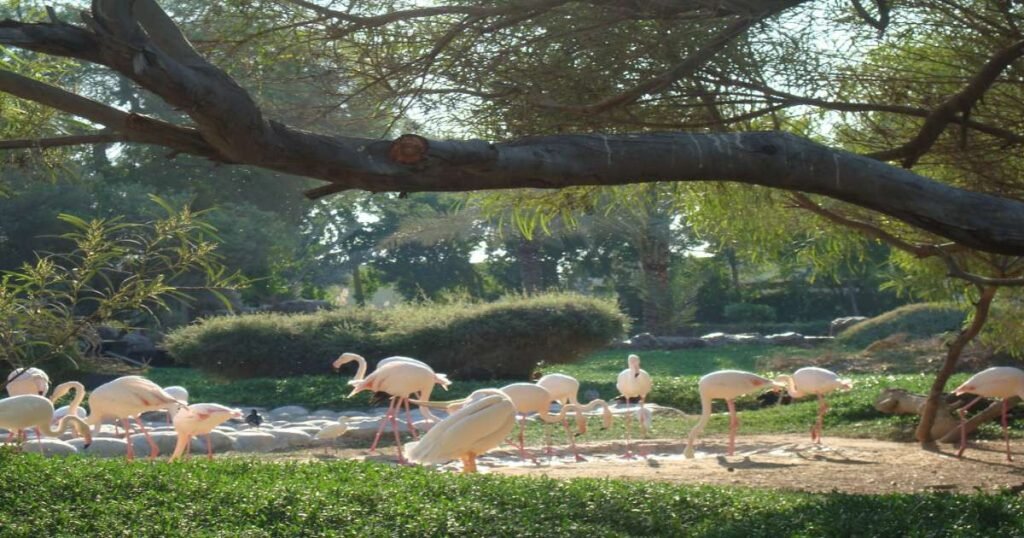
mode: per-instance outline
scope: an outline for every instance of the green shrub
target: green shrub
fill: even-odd
[[[438,371],[463,379],[509,378],[525,380],[540,361],[550,364],[574,361],[622,334],[627,321],[612,302],[570,294],[553,294],[528,298],[510,298],[495,303],[404,306],[385,310],[349,310],[297,315],[267,314],[212,318],[170,333],[164,343],[177,360],[226,378],[279,377],[328,372],[330,361],[345,351],[360,353],[372,362],[391,355],[413,356],[428,363]]]
[[[959,329],[964,321],[965,315],[961,308],[951,303],[920,303],[900,307],[852,326],[843,332],[837,337],[840,342],[847,345],[862,348],[876,341],[896,333],[906,333],[911,337],[923,338]]]
[[[776,317],[775,309],[771,306],[751,303],[732,303],[725,306],[724,311],[724,316],[727,321],[734,322],[770,322],[775,321]]]

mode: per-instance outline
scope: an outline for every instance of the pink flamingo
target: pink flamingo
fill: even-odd
[[[45,396],[49,390],[50,380],[47,374],[42,369],[32,367],[28,368],[17,368],[8,374],[6,390],[10,396],[14,396],[28,394],[33,394],[41,396]]]
[[[645,400],[652,387],[652,380],[650,375],[644,370],[640,368],[640,357],[632,353],[627,359],[627,368],[618,374],[616,386],[621,395],[625,397],[627,410],[626,419],[626,436],[627,450],[623,457],[629,459],[635,457],[631,449],[631,425],[632,415],[630,407],[630,400],[636,398],[639,402],[639,423],[646,434],[648,427],[648,420],[644,406]]]
[[[828,409],[824,395],[838,389],[848,390],[853,387],[850,380],[841,378],[835,373],[829,370],[817,367],[804,367],[795,371],[793,375],[781,375],[776,378],[776,382],[784,383],[789,394],[794,400],[809,394],[817,395],[819,406],[819,410],[816,422],[812,426],[810,432],[812,443],[821,444],[821,434],[823,426],[823,418]]]
[[[367,363],[363,357],[355,353],[345,352],[332,363],[332,368],[338,372],[342,366],[350,362],[358,363],[357,374],[347,383],[354,386],[365,378]],[[378,370],[392,363],[401,362],[416,364],[433,372],[432,366],[413,358],[401,356],[392,356],[379,361],[376,366]],[[421,413],[426,420],[435,423],[440,420],[426,407],[420,407]],[[428,401],[433,388],[433,382],[423,388],[423,392],[417,398]],[[435,374],[447,382],[446,374]],[[446,390],[449,382],[441,386]],[[408,417],[410,412],[407,405],[406,412]]]
[[[407,419],[410,430],[415,440],[416,434],[409,410],[409,395],[416,394],[428,394],[435,383],[445,388],[451,383],[443,374],[437,374],[427,366],[413,362],[394,361],[377,368],[373,373],[359,381],[354,381],[354,387],[348,397],[365,390],[386,392],[392,396],[387,412],[379,427],[369,452],[375,450],[386,423],[390,421],[395,438],[399,462],[404,463],[396,416],[403,403],[405,406]]]
[[[685,452],[685,457],[690,459],[694,458],[694,446],[696,439],[703,430],[710,417],[713,399],[725,399],[730,415],[730,424],[728,453],[731,457],[734,453],[735,435],[739,425],[739,420],[736,414],[734,403],[734,399],[738,397],[760,389],[769,388],[776,390],[786,387],[782,384],[752,373],[735,370],[722,370],[705,375],[699,381],[699,390],[702,406],[702,413],[698,422],[689,433],[687,446]]]
[[[546,389],[551,393],[553,400],[561,405],[578,404],[578,393],[580,385],[579,381],[573,377],[568,375],[557,373],[545,375],[536,381],[536,384]],[[587,422],[582,412],[578,407],[576,413],[577,432],[581,435],[586,433],[587,429]]]
[[[122,376],[94,389],[89,398],[90,412],[86,422],[94,427],[96,434],[100,431],[101,425],[106,418],[121,419],[125,430],[126,450],[126,457],[128,461],[134,460],[134,453],[129,422],[129,418],[133,418],[143,433],[151,448],[150,459],[154,459],[159,453],[159,449],[138,417],[143,413],[149,411],[164,410],[173,404],[186,405],[166,393],[161,387],[149,380],[140,376]]]
[[[33,428],[41,434],[37,439],[39,443],[41,453],[43,452],[42,437],[58,437],[66,431],[72,425],[85,440],[84,447],[87,448],[91,443],[92,438],[87,425],[81,418],[71,415],[62,417],[58,422],[55,429],[51,423],[54,412],[53,404],[48,398],[34,394],[24,394],[0,400],[0,427],[14,431],[24,432],[25,429]]]
[[[1010,449],[1007,414],[1008,410],[1007,399],[1013,396],[1024,398],[1024,370],[1012,367],[992,367],[975,374],[954,390],[954,395],[967,394],[974,394],[979,396],[958,411],[961,419],[961,441],[957,456],[962,457],[966,447],[965,415],[967,410],[985,397],[998,398],[1002,400],[1001,422],[1006,444],[1006,456],[1008,461],[1013,461]]]
[[[169,461],[173,462],[185,452],[190,450],[192,437],[205,434],[208,459],[213,459],[213,445],[210,434],[215,427],[233,418],[242,419],[242,412],[219,404],[211,403],[199,403],[183,407],[174,415],[173,424],[178,437],[177,444]]]
[[[492,392],[480,396],[431,428],[418,442],[410,443],[408,452],[411,461],[426,463],[441,463],[454,459],[462,459],[464,473],[472,473],[477,471],[476,456],[497,447],[516,426],[516,407],[510,398],[500,390],[488,389]]]

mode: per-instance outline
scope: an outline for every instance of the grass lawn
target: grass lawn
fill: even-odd
[[[337,410],[366,407],[367,397],[364,393],[348,400],[347,374],[334,376],[307,376],[285,379],[254,379],[220,383],[192,369],[158,368],[150,370],[149,377],[161,385],[183,385],[188,387],[193,402],[211,401],[230,405],[253,404],[271,407],[289,404],[303,405],[311,409],[324,408]],[[803,358],[822,352],[814,349],[760,345],[716,347],[673,351],[652,351],[641,353],[642,365],[655,379],[650,401],[677,408],[692,416],[701,413],[697,381],[703,373],[726,368],[758,371],[759,360],[769,356],[791,356],[792,370],[802,366]],[[828,399],[831,408],[826,418],[825,435],[903,440],[911,440],[917,417],[882,415],[873,408],[874,399],[883,387],[900,387],[920,393],[928,391],[931,381],[930,373],[850,375],[855,385],[851,391],[831,394]],[[737,400],[744,433],[806,433],[818,412],[815,398],[804,399],[791,405],[758,408],[754,395]],[[581,380],[581,400],[588,390],[594,390],[604,399],[616,397],[615,376],[625,367],[626,351],[601,351],[577,363],[541,366],[543,373],[562,372]],[[669,416],[656,418],[652,435],[658,437],[684,437],[697,419]],[[432,396],[434,400],[460,398],[479,388],[504,385],[518,380],[499,380],[491,382],[455,382],[449,391],[435,390]],[[610,431],[599,431],[599,419],[593,418],[587,440],[621,439],[625,431],[622,422],[618,420]],[[727,416],[715,414],[707,427],[707,433],[722,433],[728,430]],[[535,423],[528,431],[528,439],[534,445],[543,441],[543,428]],[[1000,434],[996,424],[982,427],[981,436],[988,437]],[[715,401],[714,412],[725,413],[725,402]],[[952,387],[967,376],[959,373],[951,382]],[[556,431],[556,443],[563,437]],[[762,372],[766,376],[780,372]]]
[[[127,465],[121,460],[51,459],[0,451],[0,535],[7,536],[426,536],[706,536],[710,537],[813,536],[1008,536],[1024,534],[1024,499],[1014,494],[896,494],[884,495],[814,494],[703,486],[678,486],[665,483],[585,479],[562,481],[480,475],[466,476],[370,463],[342,462],[309,464],[271,463],[240,459]]]

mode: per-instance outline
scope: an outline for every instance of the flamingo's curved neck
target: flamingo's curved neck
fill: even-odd
[[[792,398],[799,398],[803,396],[803,393],[797,389],[794,379],[789,375],[781,375],[777,377],[776,381],[780,381],[786,385],[787,391]]]
[[[85,421],[78,417],[70,414],[61,418],[55,428],[49,421],[44,425],[40,425],[39,429],[42,434],[48,437],[60,437],[72,424],[77,424],[80,428],[76,428],[80,434],[87,434],[89,428]]]
[[[359,355],[355,355],[355,359],[358,364],[358,369],[353,381],[362,381],[365,377],[366,372],[367,368],[367,362],[363,357]]]
[[[50,397],[51,403],[54,403],[71,390],[75,390],[75,396],[69,406],[68,415],[72,416],[76,416],[78,408],[84,399],[86,392],[84,386],[80,383],[76,381],[71,381],[60,384],[54,391]]]

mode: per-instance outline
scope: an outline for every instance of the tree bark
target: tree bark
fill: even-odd
[[[521,237],[518,243],[516,255],[518,262],[522,289],[526,294],[531,295],[540,291],[543,287],[543,273],[539,257],[539,243],[534,239],[529,239],[525,237]]]
[[[356,264],[353,269],[352,272],[353,299],[358,306],[361,307],[365,306],[365,296],[362,281],[360,265]]]
[[[922,417],[916,432],[917,439],[924,446],[933,445],[934,441],[931,437],[931,431],[940,400],[944,392],[946,383],[955,370],[956,365],[965,346],[979,334],[987,319],[990,307],[998,289],[996,286],[981,287],[981,295],[975,306],[973,319],[968,327],[960,332],[957,337],[950,345],[943,365],[932,384],[927,401],[922,412]]]
[[[578,185],[611,185],[660,181],[730,181],[823,195],[874,210],[971,248],[1001,254],[1024,255],[1024,202],[955,188],[870,158],[834,149],[782,132],[597,134],[530,137],[502,143],[479,140],[430,140],[409,134],[392,142],[308,133],[266,118],[252,97],[229,76],[200,56],[154,0],[94,0],[84,28],[60,22],[31,24],[14,21],[0,21],[0,44],[101,64],[125,76],[189,116],[193,125],[179,126],[137,114],[130,114],[9,72],[0,71],[0,90],[79,116],[125,135],[129,141],[158,145],[228,163],[243,164],[324,180],[330,184],[307,193],[314,198],[353,188],[377,192],[464,191],[529,187],[554,189]]]
[[[994,402],[981,412],[978,413],[964,423],[964,429],[968,435],[976,430],[981,425],[1001,417],[1002,407],[1002,400]],[[944,443],[959,443],[960,439],[960,429],[958,426],[938,440]],[[1015,395],[1006,400],[1008,407],[1012,407],[1019,403],[1021,399]]]

